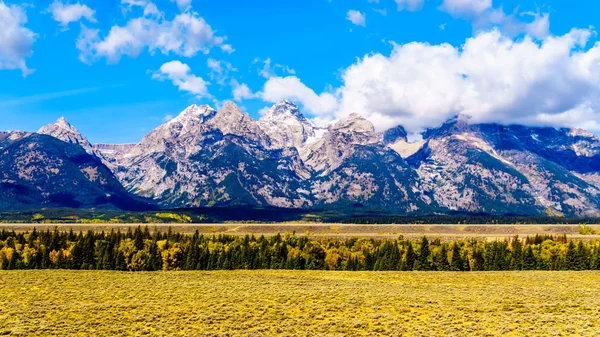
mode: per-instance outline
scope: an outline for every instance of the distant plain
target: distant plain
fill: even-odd
[[[292,233],[311,237],[338,238],[363,237],[380,239],[385,238],[392,239],[402,235],[406,238],[431,237],[438,237],[444,241],[458,240],[472,238],[491,240],[510,238],[517,235],[522,237],[540,235],[559,235],[566,234],[569,239],[586,240],[599,239],[600,235],[580,235],[580,225],[493,225],[489,224],[473,225],[452,224],[438,225],[361,224],[313,223],[245,223],[184,224],[55,224],[0,224],[0,230],[13,230],[19,232],[38,230],[52,230],[56,228],[60,231],[87,231],[108,232],[112,230],[125,232],[129,229],[136,229],[139,225],[143,228],[147,226],[150,231],[158,231],[165,232],[170,229],[174,232],[189,234],[197,231],[201,234],[210,235],[217,234],[268,236],[277,234]],[[588,227],[600,233],[600,225],[589,225]]]

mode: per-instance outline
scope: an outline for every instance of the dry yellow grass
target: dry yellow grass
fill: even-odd
[[[474,273],[426,272],[357,272],[245,271],[127,273],[121,272],[37,270],[33,271],[1,271],[0,279],[0,334],[20,336],[337,336],[600,336],[600,313],[599,272],[496,272]]]

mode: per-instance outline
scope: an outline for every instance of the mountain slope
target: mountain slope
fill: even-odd
[[[309,173],[303,166],[295,149],[270,149],[271,140],[250,116],[244,113],[233,103],[227,103],[218,112],[206,107],[191,106],[174,119],[156,128],[127,154],[116,173],[126,188],[136,193],[156,199],[163,205],[174,207],[190,207],[224,205],[238,205],[296,207],[306,207],[312,204],[304,186]]]
[[[541,214],[592,215],[597,214],[600,203],[596,196],[598,190],[556,162],[560,157],[553,148],[556,142],[548,142],[534,147],[528,140],[534,132],[549,133],[551,128],[506,127],[494,124],[470,125],[466,119],[460,117],[446,123],[439,128],[429,130],[424,133],[425,146],[407,160],[416,168],[425,191],[431,192],[439,205],[450,210],[493,213]]]
[[[417,175],[398,154],[384,145],[379,139],[372,124],[358,114],[352,114],[347,118],[341,120],[329,127],[327,132],[322,139],[306,146],[303,150],[303,157],[307,165],[315,171],[315,175],[311,180],[312,191],[318,205],[359,205],[399,212],[413,212],[426,208],[431,199],[421,195],[418,188]]]
[[[39,134],[18,132],[0,133],[0,151],[7,155],[2,158],[2,207],[13,205],[67,205],[89,207],[99,205],[116,206],[115,197],[132,199],[125,191],[149,198],[164,207],[234,206],[304,208],[361,208],[398,213],[437,213],[460,212],[497,214],[546,214],[576,216],[600,216],[600,137],[581,130],[490,124],[471,124],[466,116],[459,116],[424,132],[420,141],[409,143],[407,133],[401,125],[380,133],[376,132],[372,123],[355,113],[330,125],[326,130],[318,128],[290,101],[277,102],[257,122],[230,101],[217,111],[208,106],[192,105],[171,120],[155,128],[137,144],[111,145],[93,145],[63,118],[40,129]]]
[[[87,153],[81,146],[64,142],[50,136],[38,134],[11,133],[5,138],[0,137],[0,209],[19,209],[49,207],[80,207],[84,208],[99,207],[118,208],[128,210],[148,209],[148,205],[140,199],[132,197],[126,192],[108,168],[102,164],[98,158]]]

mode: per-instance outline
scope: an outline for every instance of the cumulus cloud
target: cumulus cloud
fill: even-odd
[[[272,77],[265,83],[261,97],[265,101],[274,103],[286,99],[300,102],[309,113],[317,115],[333,113],[337,106],[337,100],[333,94],[325,92],[317,95],[313,90],[308,87],[296,76],[288,76],[286,77]]]
[[[231,82],[232,90],[232,94],[235,101],[241,101],[245,99],[250,99],[256,97],[256,96],[248,86],[248,85],[244,83],[240,83],[236,80],[234,78]]]
[[[395,46],[389,57],[379,54],[368,55],[343,71],[343,84],[337,91],[340,102],[335,115],[341,117],[356,111],[363,114],[374,122],[379,131],[402,123],[410,132],[418,132],[425,128],[437,126],[458,113],[470,116],[473,122],[521,123],[529,125],[584,126],[598,129],[599,108],[600,86],[600,43],[585,49],[592,32],[588,30],[573,30],[564,36],[549,36],[540,41],[527,36],[516,41],[505,36],[495,29],[469,38],[461,49],[448,44],[432,45],[425,43],[411,43]],[[327,106],[324,110],[331,110],[331,106]]]
[[[423,8],[424,0],[395,0],[398,10],[403,11],[401,10],[413,11],[417,11]]]
[[[88,63],[100,58],[104,58],[113,63],[118,62],[123,55],[135,57],[147,48],[152,53],[159,51],[166,55],[173,53],[181,56],[190,57],[200,52],[207,54],[212,47],[222,45],[226,38],[216,36],[209,24],[196,13],[185,12],[179,14],[171,21],[160,18],[154,18],[142,17],[129,20],[125,26],[113,26],[106,37],[100,38],[98,30],[83,29],[77,43],[80,53],[80,58]]]
[[[166,63],[165,63],[160,67],[158,71],[153,74],[152,78],[159,80],[170,80],[179,90],[191,93],[199,97],[211,97],[208,93],[207,86],[209,83],[205,82],[202,78],[191,73],[191,68],[186,64],[179,61],[171,61]]]
[[[65,30],[70,23],[79,21],[84,18],[91,22],[96,22],[94,17],[95,11],[89,7],[78,2],[73,4],[66,4],[59,0],[55,0],[48,8],[48,12],[51,13],[54,20],[60,23]]]
[[[9,6],[0,0],[0,70],[5,69],[20,69],[24,77],[33,72],[33,70],[28,68],[24,59],[33,55],[32,47],[37,35],[29,29],[24,26],[27,22],[27,17],[25,12],[20,6],[14,5]]]
[[[347,20],[351,21],[354,25],[366,27],[366,16],[362,13],[360,11],[354,10],[349,10],[347,13]]]

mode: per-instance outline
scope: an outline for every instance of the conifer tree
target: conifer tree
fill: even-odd
[[[455,241],[452,246],[451,259],[451,270],[456,271],[463,271],[464,269],[464,263],[461,256],[460,249],[457,243]]]
[[[535,270],[536,268],[536,259],[531,246],[530,244],[525,251],[523,258],[522,269],[525,270]]]

